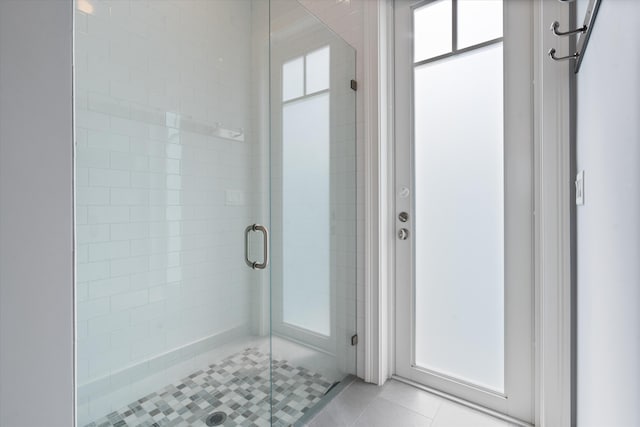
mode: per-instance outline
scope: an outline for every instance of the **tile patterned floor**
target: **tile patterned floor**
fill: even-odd
[[[270,426],[270,408],[269,355],[262,353],[255,348],[248,348],[200,371],[195,372],[182,380],[180,384],[172,384],[159,391],[147,395],[125,407],[87,425],[85,427],[120,427],[129,426],[152,427],[179,427],[206,426],[206,419],[212,412],[223,411],[228,416],[223,426]],[[285,427],[292,424],[320,400],[331,384],[320,375],[302,367],[293,366],[282,360],[272,360],[273,392],[273,425]]]

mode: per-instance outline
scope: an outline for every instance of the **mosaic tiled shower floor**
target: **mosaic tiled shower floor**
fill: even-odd
[[[269,426],[270,410],[269,355],[261,352],[254,348],[248,348],[202,370],[195,372],[177,384],[172,384],[159,391],[150,394],[100,419],[86,425],[86,427],[107,427],[138,426],[150,427],[171,426],[179,427],[206,426],[206,417],[215,412],[222,411],[228,414],[223,426]],[[305,368],[288,365],[287,361],[273,360],[273,424],[277,426],[288,426],[297,420],[310,408],[320,400],[331,384],[326,378]]]

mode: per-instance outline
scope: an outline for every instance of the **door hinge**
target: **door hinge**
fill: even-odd
[[[350,82],[350,86],[352,90],[357,91],[357,81],[352,79]]]
[[[356,346],[358,343],[358,335],[356,334],[351,337],[351,344],[352,346]]]

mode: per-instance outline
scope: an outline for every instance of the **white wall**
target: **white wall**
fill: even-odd
[[[604,0],[602,4],[581,69],[577,77],[577,167],[585,172],[585,205],[577,208],[578,306],[578,380],[577,413],[579,427],[593,426],[628,427],[640,425],[640,92],[640,2],[633,0]],[[582,23],[583,14],[577,18]]]
[[[32,427],[37,426],[68,427],[73,425],[73,305],[72,128],[72,24],[71,1],[37,1],[1,0],[0,5],[0,425],[4,427]]]

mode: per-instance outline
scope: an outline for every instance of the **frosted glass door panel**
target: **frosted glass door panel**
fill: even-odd
[[[415,68],[415,217],[415,361],[418,366],[497,391],[504,390],[504,276],[503,101],[502,42]]]
[[[458,48],[460,49],[502,37],[503,33],[503,0],[458,0],[457,9],[458,7],[458,23],[457,27],[458,31]]]
[[[414,10],[414,61],[420,61],[448,53],[452,50],[452,39],[451,35],[452,27],[452,4],[451,0],[441,0],[424,5]]]
[[[324,335],[330,335],[330,223],[329,162],[330,158],[329,143],[329,93],[326,92],[283,105],[282,139],[283,147],[282,171],[283,189],[282,195],[283,235],[283,281],[283,322]]]

